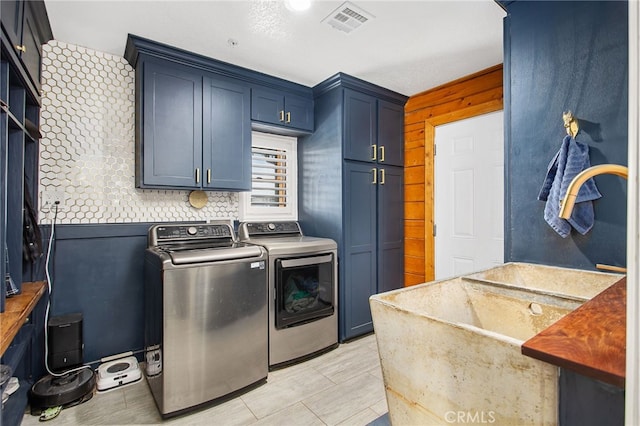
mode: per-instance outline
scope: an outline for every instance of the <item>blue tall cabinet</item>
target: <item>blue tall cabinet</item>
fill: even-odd
[[[299,178],[299,219],[305,232],[310,235],[332,238],[338,243],[339,283],[339,335],[342,342],[373,331],[373,325],[368,300],[371,295],[403,286],[404,264],[404,205],[403,186],[404,108],[407,97],[340,72],[316,86],[314,90],[315,110],[315,132],[298,140]]]

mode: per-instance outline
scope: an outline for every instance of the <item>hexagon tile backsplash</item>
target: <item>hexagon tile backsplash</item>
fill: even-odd
[[[71,224],[181,221],[236,218],[238,214],[238,194],[229,192],[208,192],[209,202],[201,209],[193,208],[188,201],[189,191],[159,190],[144,190],[135,188],[135,137],[134,128],[135,122],[134,71],[124,58],[57,41],[51,41],[43,46],[42,91],[40,158],[40,216],[40,223],[49,223],[54,215],[44,203],[45,194],[64,195],[64,200],[56,216],[56,222]]]

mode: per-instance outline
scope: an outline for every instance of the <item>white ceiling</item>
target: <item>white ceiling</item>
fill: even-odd
[[[354,0],[350,3],[375,17],[348,35],[321,22],[345,1],[313,0],[311,9],[305,12],[291,12],[279,1],[255,0],[217,1],[143,0],[45,0],[54,38],[61,41],[122,56],[128,32],[133,34],[312,87],[337,72],[343,72],[401,93],[410,96],[502,62],[502,19],[506,13],[492,0],[451,0],[371,1]],[[238,41],[233,47],[228,39]]]

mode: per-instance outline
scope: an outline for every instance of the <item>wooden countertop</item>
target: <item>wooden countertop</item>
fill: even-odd
[[[523,354],[607,383],[623,388],[625,384],[626,340],[626,276],[611,286],[523,344],[521,350]]]
[[[38,282],[31,282],[23,283],[21,287],[21,293],[6,299],[5,304],[5,312],[0,313],[0,356],[4,354],[5,350],[9,347],[14,338],[41,297],[45,293],[46,282],[40,281]]]

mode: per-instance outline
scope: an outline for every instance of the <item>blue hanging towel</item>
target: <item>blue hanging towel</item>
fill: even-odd
[[[560,149],[548,165],[547,174],[537,200],[546,201],[544,212],[544,219],[559,235],[565,238],[569,235],[572,227],[584,236],[593,226],[594,220],[594,211],[592,201],[601,197],[592,177],[586,181],[579,190],[571,217],[567,220],[559,218],[560,201],[565,195],[569,184],[577,174],[590,167],[589,152],[589,146],[579,142],[570,136],[565,136]]]

